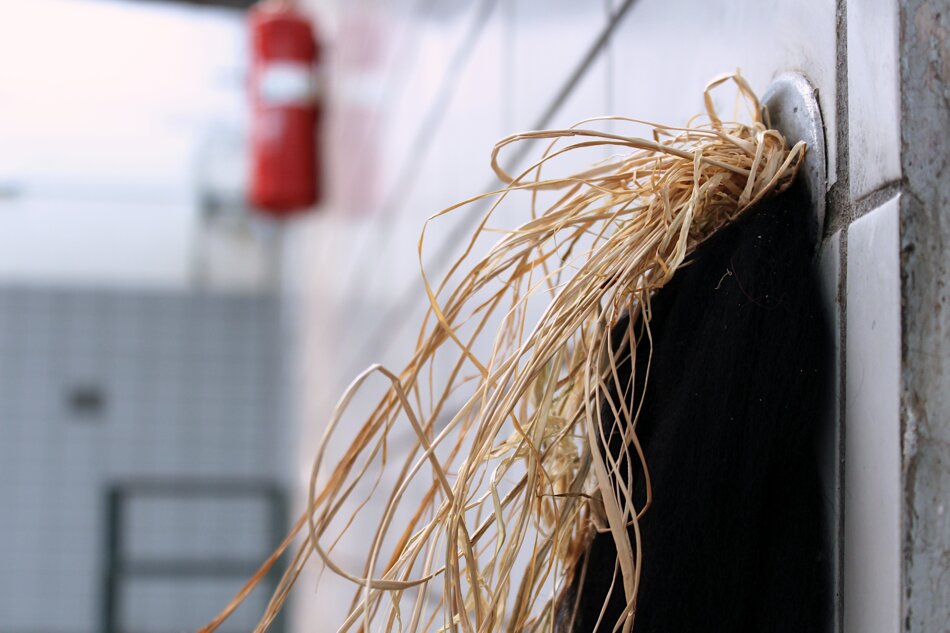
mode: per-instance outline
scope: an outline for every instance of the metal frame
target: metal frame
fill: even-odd
[[[270,547],[280,542],[286,533],[286,496],[279,486],[271,482],[259,480],[244,481],[172,479],[144,479],[114,483],[107,488],[104,505],[105,533],[104,562],[102,576],[100,626],[101,633],[118,633],[122,630],[120,616],[123,580],[133,578],[247,578],[253,575],[261,565],[262,560],[210,559],[203,560],[175,559],[130,560],[123,550],[125,539],[123,531],[124,515],[128,501],[133,497],[198,498],[217,499],[238,497],[249,498],[263,498],[270,506]],[[268,581],[275,589],[283,572],[283,565],[278,561],[267,575]],[[277,633],[283,633],[283,617],[278,617],[269,629]]]

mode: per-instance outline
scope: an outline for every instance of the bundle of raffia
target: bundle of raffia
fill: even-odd
[[[706,115],[678,128],[618,117],[592,119],[569,129],[518,133],[497,143],[491,163],[505,188],[467,200],[432,216],[430,221],[486,197],[494,201],[442,283],[433,287],[423,273],[429,308],[413,356],[399,373],[373,365],[351,382],[328,423],[313,465],[308,506],[285,541],[220,615],[201,631],[214,631],[290,548],[296,549],[257,629],[263,632],[277,615],[307,560],[315,556],[324,569],[353,583],[353,601],[339,630],[461,631],[552,630],[555,599],[580,551],[594,530],[610,533],[616,545],[628,615],[635,611],[641,560],[638,521],[650,506],[649,470],[636,435],[638,409],[619,398],[608,424],[602,419],[609,378],[617,372],[618,349],[609,341],[611,329],[625,312],[649,326],[651,295],[669,281],[700,243],[763,199],[784,189],[792,182],[806,149],[801,143],[789,149],[782,135],[766,126],[758,100],[739,73],[716,77],[705,90]],[[385,392],[338,462],[326,464],[326,446],[338,431],[350,401],[372,375],[387,380]],[[361,570],[346,569],[334,556],[334,545],[367,507],[370,494],[382,495]],[[478,259],[472,253],[498,206],[522,192],[530,196],[531,219],[503,232],[501,238]],[[542,167],[567,153],[605,145],[623,153],[581,172],[561,177],[542,178]],[[499,166],[499,153],[508,146],[534,140],[551,141],[539,159],[515,177]],[[710,91],[731,80],[750,113],[748,124],[720,120]],[[650,126],[652,138],[635,138],[588,128],[603,121]],[[646,501],[637,507],[627,483],[631,468],[638,468],[647,483]],[[386,444],[394,429],[412,429],[412,445],[396,458]],[[633,359],[636,345],[649,345],[649,327],[638,337],[632,328],[619,346]],[[603,450],[608,431],[626,439],[621,459]],[[540,296],[546,305],[535,318],[529,304]],[[541,211],[537,207],[547,189],[557,192]],[[391,488],[381,491],[382,471],[390,472]],[[620,628],[629,632],[634,618],[624,617]],[[418,245],[421,263],[425,229]]]

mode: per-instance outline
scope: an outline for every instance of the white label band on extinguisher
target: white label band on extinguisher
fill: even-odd
[[[317,77],[313,66],[307,63],[287,61],[279,61],[266,64],[261,71],[259,83],[260,96],[263,103],[270,105],[309,105],[315,102],[318,95]]]

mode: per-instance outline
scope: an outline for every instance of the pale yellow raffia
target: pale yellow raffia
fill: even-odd
[[[215,631],[299,536],[300,541],[256,631],[263,631],[273,621],[306,562],[315,555],[328,572],[352,582],[355,596],[341,631],[553,631],[556,599],[593,530],[611,533],[619,553],[620,586],[628,608],[618,623],[603,623],[603,630],[630,631],[633,623],[641,562],[638,521],[652,500],[649,473],[635,431],[640,397],[613,397],[620,355],[649,342],[649,325],[649,296],[669,280],[697,245],[765,197],[789,186],[806,150],[801,143],[789,150],[782,136],[764,125],[756,96],[738,73],[719,76],[705,88],[707,120],[694,120],[689,127],[677,128],[612,116],[616,126],[631,123],[651,126],[652,140],[589,129],[599,118],[569,129],[521,133],[499,141],[492,155],[492,166],[506,188],[467,200],[437,214],[430,221],[485,197],[496,197],[465,249],[440,285],[433,287],[422,272],[430,305],[413,358],[398,375],[379,365],[368,368],[348,387],[328,424],[313,465],[308,508],[285,541],[229,605],[203,632]],[[364,568],[349,571],[331,555],[340,533],[350,528],[353,517],[340,515],[365,507],[367,498],[354,496],[361,480],[381,481],[377,468],[394,468],[396,483],[374,525],[377,535],[366,544]],[[372,376],[384,378],[390,386],[341,459],[329,468],[324,464],[326,449],[353,397]],[[531,194],[532,219],[503,233],[501,239],[465,271],[476,243],[501,202],[521,190]],[[568,177],[543,178],[541,166],[566,153],[597,146],[614,146],[624,154]],[[552,141],[539,160],[514,177],[499,165],[499,153],[509,145],[535,139]],[[750,123],[722,122],[709,93],[730,80],[752,112]],[[393,465],[386,438],[397,425],[414,433],[413,446]],[[624,312],[635,316],[618,349],[608,335]],[[630,468],[637,468],[646,483],[646,500],[635,507]],[[606,432],[624,436],[625,456],[604,452]],[[529,301],[543,292],[548,305],[529,327]],[[541,214],[533,207],[546,190],[560,192]],[[412,499],[413,507],[400,524],[394,523],[396,511]],[[453,352],[454,361],[433,368],[436,353]],[[464,402],[451,402],[457,393],[465,393]],[[426,230],[419,241],[420,263]]]

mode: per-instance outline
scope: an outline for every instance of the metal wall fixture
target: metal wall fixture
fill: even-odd
[[[817,89],[800,73],[787,72],[778,76],[766,91],[762,99],[763,110],[768,124],[783,134],[790,146],[803,140],[807,147],[806,155],[798,176],[798,181],[808,198],[814,213],[811,229],[814,244],[819,244],[823,235],[826,203],[827,169],[824,126],[817,98]]]

